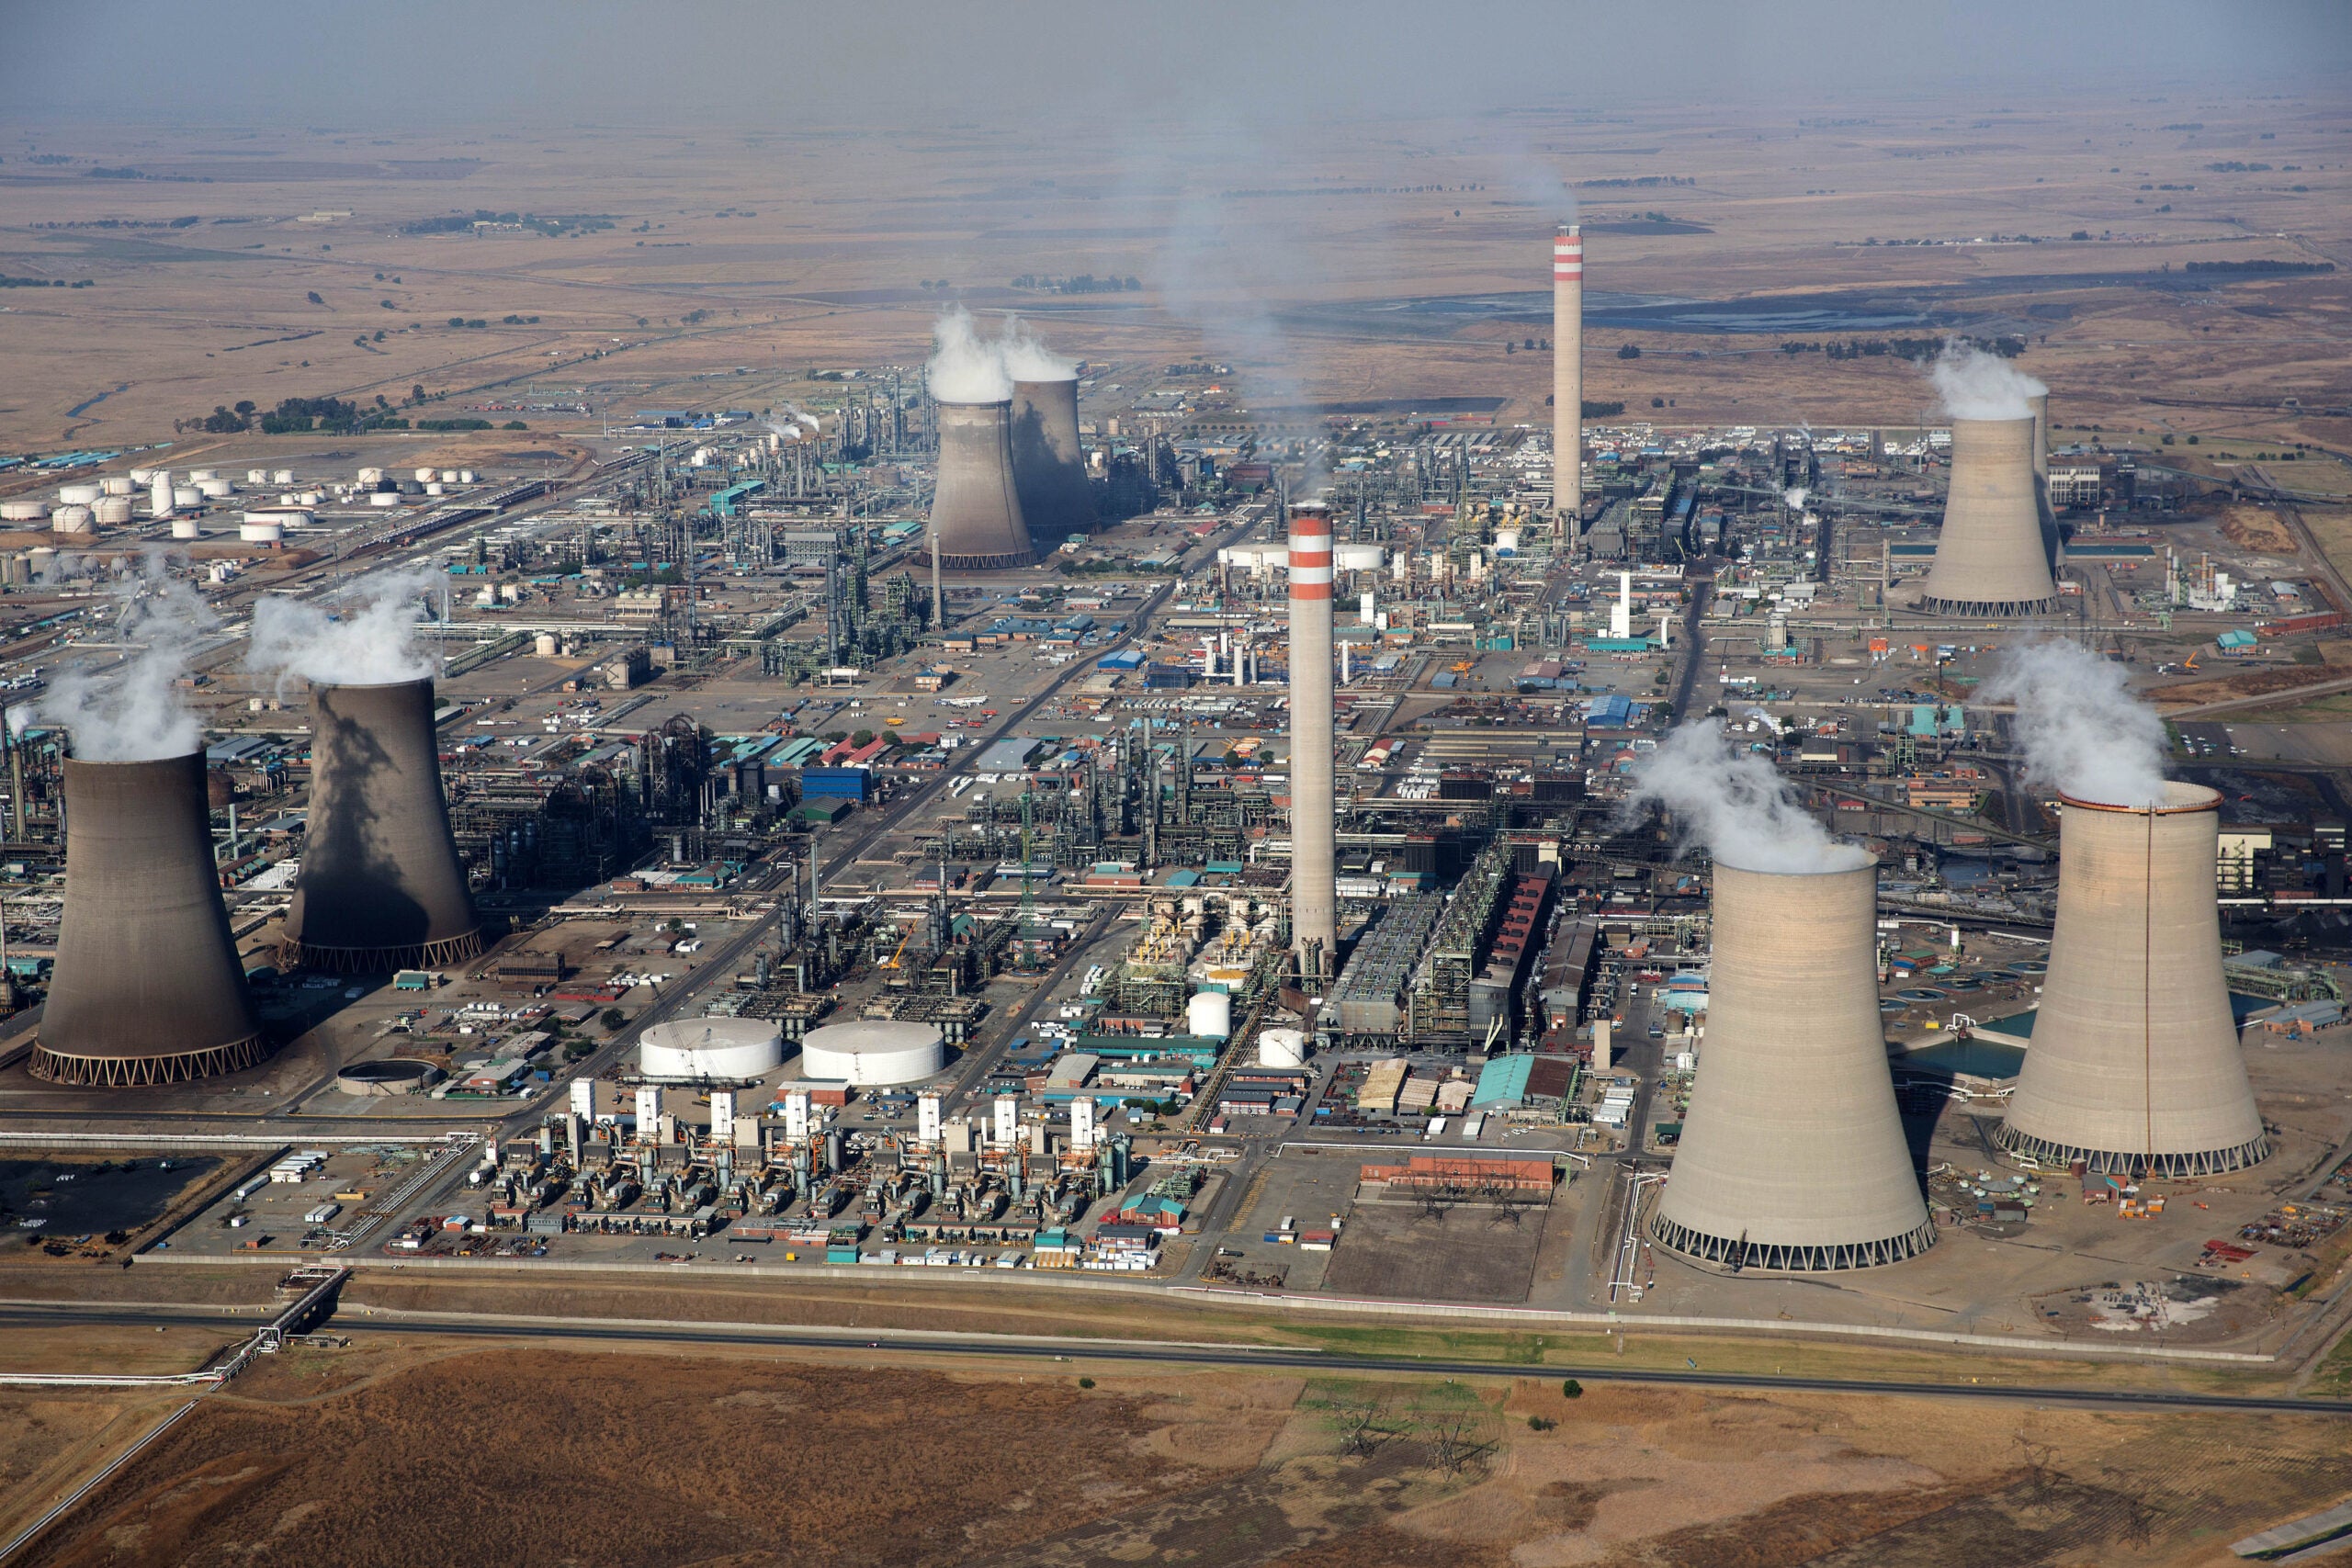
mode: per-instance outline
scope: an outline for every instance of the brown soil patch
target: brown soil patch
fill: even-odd
[[[2300,553],[2295,539],[2276,515],[2266,509],[2243,505],[2232,505],[2224,511],[2221,525],[2224,536],[2248,549],[2292,558]]]
[[[2343,679],[2342,670],[2323,665],[2263,669],[2234,675],[2165,687],[2152,694],[2160,708],[2169,709],[2234,698],[2290,693],[2302,687]]]

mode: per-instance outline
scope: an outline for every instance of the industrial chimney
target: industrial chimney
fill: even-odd
[[[1093,497],[1088,482],[1078,423],[1077,378],[1073,376],[1060,378],[1014,381],[1012,406],[1012,444],[1013,474],[1023,514],[1034,540],[1060,542],[1074,535],[1091,534],[1099,524]]]
[[[1974,616],[2023,616],[2050,614],[2056,609],[2057,594],[2043,541],[2032,449],[2037,421],[2030,415],[2012,419],[1954,419],[1951,423],[1951,471],[1947,504],[1934,559],[1917,604],[1929,612]]]
[[[481,927],[452,840],[437,753],[431,679],[384,684],[321,686],[315,689],[310,807],[300,868],[284,929],[288,954],[309,967],[344,974],[460,964],[481,952]]]
[[[1875,962],[1876,866],[1796,874],[1744,871],[1719,862],[1714,865],[1707,1035],[1675,1160],[1652,1229],[1659,1244],[1690,1258],[1739,1269],[1834,1270],[1894,1263],[1919,1254],[1935,1240],[1894,1099],[1878,1004]]]
[[[1014,477],[1012,445],[1012,401],[936,403],[939,445],[937,479],[932,516],[932,537],[943,568],[962,570],[994,570],[1026,567],[1036,558]]]
[[[1290,619],[1289,684],[1291,731],[1292,912],[1294,947],[1300,958],[1302,980],[1326,979],[1334,972],[1336,940],[1336,874],[1334,824],[1332,542],[1330,517],[1324,503],[1311,501],[1293,508],[1288,543]]]
[[[2170,781],[2160,807],[2127,807],[2061,796],[2060,884],[2056,924],[2030,1043],[1999,1135],[2007,1146],[2054,1166],[2083,1160],[2088,1170],[2177,1178],[2216,1175],[2255,1165],[2270,1152],[2245,1068],[2222,972],[2215,889],[2220,795],[2202,786]]]
[[[1555,508],[1565,536],[1572,536],[1579,525],[1581,503],[1581,361],[1583,252],[1579,225],[1565,224],[1555,231],[1554,253],[1554,329],[1555,482]]]
[[[116,762],[64,761],[68,880],[52,979],[28,1071],[35,1077],[73,1086],[135,1087],[178,1083],[248,1068],[270,1054],[248,993],[222,900],[212,851],[203,756],[192,753],[161,760]]]

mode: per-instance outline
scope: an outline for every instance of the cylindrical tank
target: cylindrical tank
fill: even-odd
[[[71,506],[87,506],[95,502],[105,493],[101,485],[94,482],[79,482],[61,486],[59,493],[60,503]]]
[[[53,533],[77,535],[94,532],[94,513],[88,505],[61,505],[51,515],[51,526]]]
[[[322,503],[324,498],[322,491],[315,490],[304,490],[295,493],[293,500],[295,504],[305,507],[314,507]]]
[[[158,519],[171,517],[175,509],[175,491],[167,473],[158,470],[154,476],[150,494],[150,514]]]
[[[1498,556],[1515,556],[1520,547],[1521,535],[1520,530],[1515,528],[1503,528],[1497,531],[1495,549]]]
[[[75,1085],[126,1087],[173,1083],[247,1068],[266,1059],[269,1050],[245,987],[214,868],[202,756],[195,753],[157,761],[108,762],[65,761],[67,881],[53,977],[28,1069],[36,1077]]]
[[[802,1073],[810,1079],[843,1081],[858,1087],[885,1087],[912,1083],[939,1075],[945,1064],[944,1039],[935,1025],[894,1021],[854,1021],[827,1025],[809,1032],[802,1041]]]
[[[368,501],[371,507],[389,509],[398,505],[400,498],[396,491],[374,491],[369,494]]]
[[[44,546],[34,546],[27,550],[27,561],[29,573],[37,580],[44,574],[53,563],[58,553],[54,548]]]
[[[1088,479],[1078,423],[1077,380],[1074,376],[1052,380],[1014,380],[1011,408],[1012,464],[1023,513],[1034,546],[1042,540],[1057,544],[1071,536],[1091,533],[1099,525],[1099,517]]]
[[[360,468],[356,474],[356,482],[365,486],[371,486],[380,482],[384,476],[384,470],[379,468]]]
[[[446,487],[440,480],[435,480],[425,483],[424,491],[428,496],[440,496],[446,493]]]
[[[131,474],[107,475],[100,481],[105,496],[130,496],[134,494],[141,486]]]
[[[2222,970],[2215,889],[2220,795],[2202,786],[2172,781],[2159,807],[2134,808],[2061,797],[2060,884],[2056,922],[2030,1043],[1999,1135],[2007,1145],[2053,1165],[2083,1160],[2092,1170],[2178,1178],[2210,1176],[2253,1166],[2270,1152],[2247,1077]]]
[[[1220,1039],[1228,1038],[1231,1032],[1231,996],[1223,991],[1202,991],[1191,997],[1187,1010],[1187,1032],[1196,1037]]]
[[[47,503],[38,501],[17,500],[0,502],[0,521],[14,523],[37,523],[46,519],[49,510]]]
[[[1305,1066],[1307,1058],[1306,1039],[1302,1030],[1278,1027],[1261,1030],[1257,1041],[1261,1066],[1269,1068],[1297,1068]]]
[[[147,489],[153,483],[157,470],[146,468],[134,468],[128,472],[135,489]]]
[[[239,525],[239,538],[241,542],[271,545],[282,543],[285,529],[281,523],[272,519],[245,521]]]
[[[420,483],[434,479],[437,474],[437,469],[428,467],[420,467],[413,471],[413,479]]]
[[[476,475],[474,470],[469,469],[459,469],[458,473],[458,482],[470,485],[476,482]]]
[[[172,488],[171,496],[174,508],[198,508],[202,506],[206,499],[202,491],[194,484],[175,485]]]
[[[128,525],[133,521],[133,502],[128,495],[108,495],[101,498],[92,510],[95,522],[103,526]]]
[[[198,484],[218,478],[217,472],[212,469],[205,468],[191,470],[187,477],[191,483]]]
[[[295,472],[292,468],[278,468],[272,471],[270,482],[280,486],[294,483]]]
[[[174,518],[170,525],[170,536],[175,540],[194,540],[203,537],[199,523],[195,518]]]
[[[220,500],[228,498],[235,493],[236,488],[232,482],[220,479],[210,479],[200,481],[197,487],[201,496],[208,500]]]
[[[440,482],[447,484],[454,484],[459,482],[459,470],[453,468],[445,468],[438,471],[437,477]]]
[[[1918,1254],[1935,1239],[1895,1101],[1877,1002],[1875,865],[1805,874],[1748,872],[1718,860],[1714,865],[1708,1032],[1675,1160],[1652,1227],[1659,1243],[1689,1257],[1737,1268],[1791,1270],[1846,1269],[1895,1262]]]
[[[284,926],[287,944],[298,961],[311,967],[352,973],[461,964],[481,951],[480,924],[451,837],[433,721],[434,682],[421,680],[389,684],[322,686],[314,692],[311,804],[300,872]]]
[[[245,475],[246,483],[258,486],[267,483],[269,479],[268,470],[262,468],[249,468]]]
[[[1384,547],[1376,544],[1346,543],[1334,545],[1334,566],[1336,570],[1351,571],[1376,570],[1382,567],[1385,558]]]
[[[705,1017],[654,1024],[645,1031],[640,1042],[639,1068],[644,1077],[655,1078],[698,1079],[746,1078],[763,1076],[781,1065],[785,1055],[779,1026],[774,1022],[742,1018]]]
[[[2032,461],[2035,420],[2029,415],[2013,419],[1953,419],[1950,491],[1933,560],[1921,592],[1920,606],[1933,613],[1991,616],[2019,616],[2049,614],[2056,608],[2056,591],[2043,541]]]
[[[534,650],[536,656],[541,658],[552,658],[557,656],[559,649],[559,638],[552,633],[539,633],[535,639]]]
[[[943,570],[997,570],[1028,566],[1036,558],[1012,473],[1011,401],[936,404],[939,430],[938,472],[932,515],[932,536]]]

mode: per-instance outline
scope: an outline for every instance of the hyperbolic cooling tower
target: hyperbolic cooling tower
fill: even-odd
[[[1065,540],[1071,536],[1092,533],[1098,521],[1080,438],[1076,377],[1046,380],[1015,380],[1012,406],[1012,446],[1014,479],[1023,517],[1034,539]]]
[[[943,568],[967,570],[1004,570],[1026,566],[1036,558],[1013,473],[1011,401],[937,403],[939,447],[937,479],[932,518],[933,541]]]
[[[156,761],[101,762],[69,759],[63,763],[67,832],[67,883],[52,980],[28,1068],[34,1077],[69,1084],[121,1087],[169,1084],[242,1070],[270,1055],[246,987],[215,870],[203,758],[196,753]]]
[[[2202,786],[2172,782],[2159,808],[2131,808],[2061,797],[2060,890],[2055,929],[2030,1043],[2000,1134],[2006,1145],[2052,1164],[2083,1159],[2090,1170],[2176,1177],[2205,1176],[2243,1168],[2265,1158],[2269,1148],[2247,1079],[2222,966],[2215,886],[2220,795]]]
[[[1716,863],[1707,1037],[1676,1156],[1652,1229],[1658,1242],[1675,1251],[1710,1262],[1777,1270],[1841,1269],[1892,1263],[1917,1255],[1935,1241],[1894,1099],[1878,1003],[1875,962],[1875,866],[1799,874],[1746,871]]]
[[[311,968],[353,973],[460,964],[482,951],[479,921],[451,837],[437,753],[431,679],[385,684],[318,687],[314,694],[311,801],[300,869],[283,930],[290,955]]]
[[[2030,415],[2012,420],[1952,420],[1951,483],[1941,530],[1918,605],[1932,612],[1973,615],[2018,616],[2048,614],[2056,608],[2056,591],[2044,546],[2032,454],[2036,421]]]
[[[1583,251],[1579,225],[1562,225],[1555,233],[1554,254],[1555,314],[1554,349],[1555,463],[1555,510],[1569,531],[1577,526],[1581,506],[1581,316],[1583,283]]]
[[[1331,524],[1328,511],[1320,502],[1294,507],[1288,543],[1290,629],[1289,682],[1291,730],[1292,910],[1295,950],[1316,969],[1301,977],[1311,979],[1331,975],[1336,953],[1336,880],[1333,765],[1334,705]]]
[[[2046,482],[2048,476],[2049,438],[2048,410],[2049,393],[2044,391],[2029,397],[2028,401],[2032,411],[2033,423],[2031,464],[2036,479]]]

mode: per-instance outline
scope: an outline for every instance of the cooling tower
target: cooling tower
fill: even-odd
[[[2049,614],[2056,609],[2056,591],[2044,546],[2032,456],[2035,420],[2030,416],[2005,420],[1953,419],[1951,484],[1940,535],[1917,606],[1931,612],[1978,616],[2018,616]]]
[[[1291,730],[1292,910],[1295,950],[1314,970],[1302,969],[1302,978],[1327,977],[1333,972],[1336,944],[1336,880],[1333,785],[1334,730],[1331,521],[1322,502],[1308,502],[1294,508],[1288,543],[1290,632],[1289,681]]]
[[[939,442],[937,480],[932,516],[933,544],[944,568],[967,570],[1003,570],[1028,566],[1035,558],[1013,473],[1011,401],[936,404]]]
[[[1717,862],[1713,874],[1713,928],[1707,1033],[1679,1147],[1652,1228],[1657,1240],[1676,1252],[1713,1263],[1779,1270],[1843,1269],[1893,1263],[1919,1254],[1936,1239],[1899,1119],[1879,1011],[1875,964],[1875,867],[1796,874],[1743,871]]]
[[[2027,1055],[2000,1133],[2005,1145],[2052,1164],[2084,1160],[2090,1170],[2176,1177],[2207,1176],[2239,1169],[2266,1158],[2269,1147],[2251,1092],[2222,969],[2215,884],[2220,795],[2211,789],[2174,781],[2160,808],[2128,808],[2061,797],[2060,892],[2049,965]]]
[[[270,1055],[247,990],[220,894],[210,837],[203,758],[194,753],[164,760],[125,762],[64,761],[68,878],[52,979],[28,1070],[35,1077],[67,1084],[125,1088],[175,1083],[248,1068]]]
[[[2048,475],[2049,436],[2048,410],[2049,393],[2045,391],[2028,398],[2033,419],[2032,444],[2032,469],[2037,479],[2046,482]]]
[[[1554,254],[1555,316],[1554,345],[1555,467],[1555,510],[1571,536],[1578,525],[1581,503],[1581,319],[1583,279],[1583,251],[1579,225],[1563,225],[1555,231]]]
[[[1072,536],[1091,533],[1099,524],[1094,501],[1087,478],[1078,423],[1077,379],[1073,378],[1047,380],[1015,380],[1012,406],[1012,446],[1013,474],[1023,514],[1034,540],[1063,541]]]
[[[300,868],[284,929],[289,956],[312,968],[350,974],[461,964],[482,951],[479,922],[451,838],[437,754],[432,681],[419,680],[389,684],[318,687],[314,695],[311,800]]]

